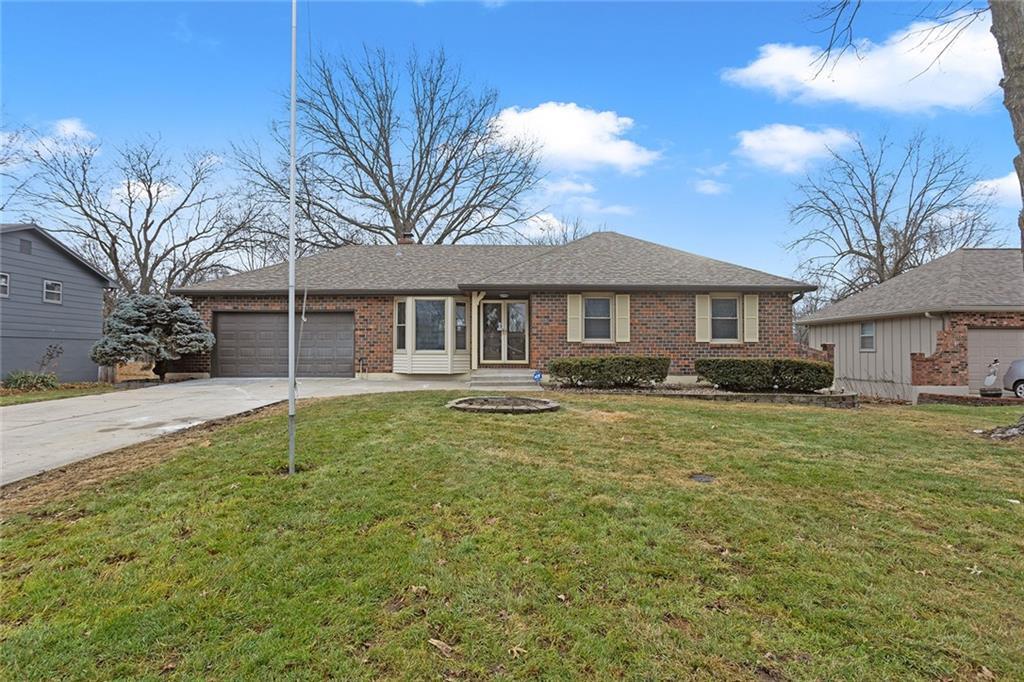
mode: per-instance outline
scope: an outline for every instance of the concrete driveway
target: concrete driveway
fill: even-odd
[[[287,379],[211,379],[178,383],[104,394],[17,405],[0,408],[0,485],[211,420],[236,414],[287,399]],[[298,398],[324,397],[417,390],[466,389],[467,383],[455,381],[332,379],[299,379]]]

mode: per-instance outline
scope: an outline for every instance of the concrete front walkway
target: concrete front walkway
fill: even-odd
[[[0,485],[211,420],[236,414],[287,399],[287,379],[212,379],[185,382],[97,395],[0,407]],[[329,379],[299,379],[298,398],[339,396],[417,390],[465,390],[467,383],[455,381]]]

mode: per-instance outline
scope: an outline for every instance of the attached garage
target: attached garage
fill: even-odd
[[[216,344],[213,355],[212,375],[224,377],[287,377],[288,322],[286,313],[215,312],[213,318],[213,330],[216,337]],[[306,313],[305,322],[296,318],[299,351],[296,372],[299,377],[354,377],[354,313]]]
[[[1013,360],[1024,358],[1024,329],[968,329],[968,360],[969,390],[974,392],[979,390],[987,374],[989,365],[994,358],[1000,361],[998,384],[1001,388],[1003,374]]]

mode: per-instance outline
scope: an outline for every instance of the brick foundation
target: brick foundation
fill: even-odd
[[[912,385],[920,386],[968,386],[968,329],[1024,329],[1024,313],[950,313],[948,327],[936,334],[936,350],[930,357],[922,353],[910,353]]]

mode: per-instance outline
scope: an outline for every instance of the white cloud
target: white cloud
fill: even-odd
[[[550,212],[543,212],[529,217],[518,230],[521,235],[528,238],[534,238],[541,237],[549,233],[562,231],[566,224]]]
[[[819,47],[784,44],[769,44],[761,46],[759,57],[746,66],[725,71],[723,79],[745,87],[768,89],[780,97],[793,98],[803,102],[840,101],[867,107],[906,112],[938,108],[959,109],[974,107],[997,91],[1002,70],[995,40],[989,30],[990,23],[987,17],[976,20],[949,43],[951,27],[937,27],[934,23],[916,22],[891,35],[881,44],[862,39],[834,63],[819,73],[822,51]]]
[[[87,140],[96,138],[95,134],[88,129],[81,119],[75,118],[64,118],[56,121],[52,127],[52,132],[53,136],[58,138]]]
[[[694,188],[698,193],[708,195],[720,195],[730,191],[730,185],[713,179],[706,178],[698,180],[694,183]]]
[[[635,212],[633,208],[625,205],[617,204],[606,204],[592,197],[584,196],[578,196],[567,199],[563,204],[566,210],[573,213],[613,215],[631,215]]]
[[[850,145],[854,140],[851,134],[841,129],[827,128],[817,131],[795,125],[771,124],[755,130],[740,131],[737,135],[739,142],[736,154],[758,165],[787,173],[802,172],[812,161],[829,156],[829,149],[836,150]]]
[[[545,180],[541,182],[541,189],[547,196],[554,196],[570,194],[587,194],[592,193],[597,190],[594,185],[588,182],[579,181],[569,178],[563,178],[555,181]]]
[[[499,113],[495,122],[505,136],[512,138],[536,140],[540,146],[545,163],[551,167],[577,171],[587,170],[610,165],[622,172],[635,172],[659,159],[659,152],[644,147],[623,137],[635,124],[632,118],[621,116],[611,110],[602,112],[581,107],[574,103],[547,102],[530,109],[515,107],[506,108]]]
[[[725,174],[729,170],[729,165],[726,161],[712,166],[696,168],[697,173],[704,176],[719,177]]]
[[[1000,205],[1015,208],[1021,208],[1021,193],[1019,180],[1016,172],[1011,172],[1005,176],[981,181],[977,183],[976,189],[991,193],[993,201]]]

